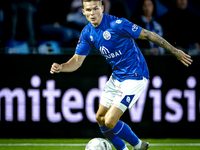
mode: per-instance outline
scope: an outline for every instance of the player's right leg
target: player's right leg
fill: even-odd
[[[123,140],[117,136],[109,129],[105,126],[105,118],[104,120],[105,115],[109,108],[106,107],[101,104],[100,103],[99,108],[96,115],[96,119],[99,125],[100,129],[103,134],[113,145],[117,150],[128,150],[128,149],[125,144]]]
[[[112,79],[110,78],[111,79],[107,82],[106,87],[105,87],[101,97],[101,103],[99,104],[99,108],[96,115],[96,119],[99,125],[101,131],[104,135],[113,145],[117,150],[128,150],[128,149],[125,144],[123,140],[119,137],[115,135],[112,131],[105,126],[105,116],[111,105],[113,100],[111,99],[114,97],[115,97],[117,92],[116,91],[115,92],[116,88],[113,83]],[[107,98],[104,96],[107,96],[111,98]],[[113,88],[108,88],[111,87]]]
[[[109,108],[108,108],[104,106],[100,103],[99,106],[99,108],[96,114],[96,118],[97,122],[99,125],[99,126],[103,126],[105,123],[105,115]]]

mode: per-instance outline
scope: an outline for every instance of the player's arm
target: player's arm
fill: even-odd
[[[170,52],[177,57],[178,60],[182,62],[185,66],[187,66],[191,65],[192,61],[191,57],[183,52],[183,51],[178,49],[174,47],[164,39],[162,37],[155,33],[147,30],[143,28],[138,38],[138,39],[147,40],[148,40],[161,47]]]
[[[80,55],[74,54],[72,58],[70,59],[65,63],[60,64],[54,63],[53,64],[50,71],[51,74],[63,72],[71,72],[75,71],[81,66],[83,62],[86,57],[85,55]]]

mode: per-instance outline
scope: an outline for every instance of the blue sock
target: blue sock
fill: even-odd
[[[139,139],[131,129],[128,125],[120,120],[119,120],[116,125],[112,130],[112,132],[121,138],[128,142],[133,146],[137,145],[139,143]]]
[[[104,125],[105,126],[100,126],[100,129],[101,131],[104,135],[113,145],[117,150],[123,150],[126,146],[123,140],[119,137],[114,134],[113,133],[113,132]]]

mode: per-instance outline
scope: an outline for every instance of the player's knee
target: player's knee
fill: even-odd
[[[113,118],[109,118],[105,119],[105,126],[110,129],[113,129],[115,127],[116,123],[116,122],[111,119]]]
[[[97,123],[101,126],[105,125],[104,124],[104,116],[98,115],[97,113],[96,117]]]
[[[101,122],[101,118],[97,113],[96,115],[96,119],[98,123]]]

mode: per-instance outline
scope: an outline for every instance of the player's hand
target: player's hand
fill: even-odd
[[[57,73],[61,73],[60,72],[62,69],[62,65],[55,63],[53,63],[50,71],[51,74]]]
[[[191,65],[193,61],[191,58],[192,57],[188,55],[183,52],[184,51],[178,50],[176,54],[177,59],[182,62],[185,66],[189,67],[189,65]]]

